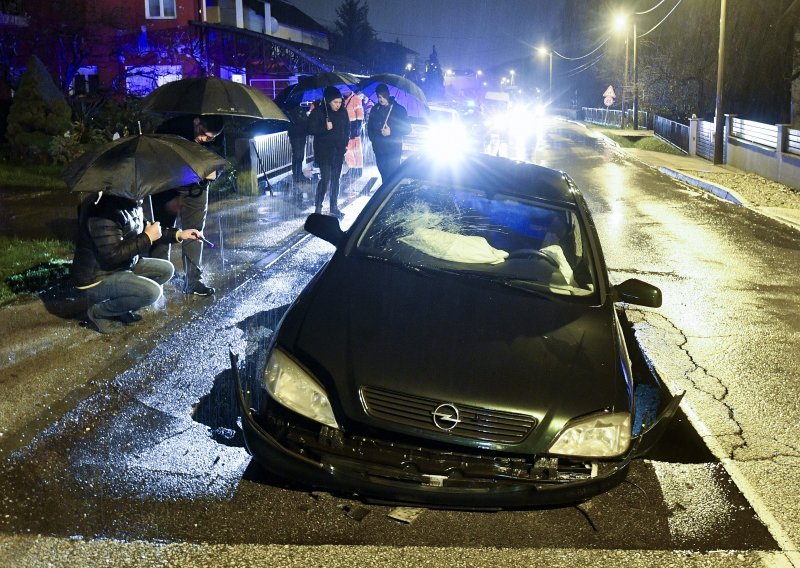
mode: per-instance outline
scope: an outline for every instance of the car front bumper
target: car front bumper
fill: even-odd
[[[514,509],[579,503],[614,487],[626,477],[630,456],[618,461],[585,463],[546,458],[458,453],[451,450],[420,447],[404,441],[379,439],[375,437],[347,435],[338,430],[314,423],[271,401],[270,416],[259,416],[248,405],[242,386],[235,355],[230,354],[246,447],[264,469],[281,478],[313,487],[355,496],[365,501],[472,510]]]

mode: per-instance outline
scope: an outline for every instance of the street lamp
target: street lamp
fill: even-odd
[[[548,49],[544,47],[540,47],[536,50],[542,55],[549,55],[549,77],[548,100],[550,102],[552,102],[552,90],[553,68],[553,51]]]
[[[513,69],[509,71],[511,77],[510,80],[510,85],[513,86],[514,84],[515,71]]]

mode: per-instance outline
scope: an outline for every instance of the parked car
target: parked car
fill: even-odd
[[[239,377],[237,357],[231,354],[247,448],[261,466],[275,475],[310,486],[376,500],[441,507],[512,508],[579,502],[621,483],[631,460],[650,448],[678,408],[680,395],[645,413],[637,405],[638,380],[633,374],[615,303],[624,302],[658,308],[662,300],[659,288],[635,279],[612,285],[587,205],[572,180],[564,172],[484,154],[467,154],[456,164],[414,155],[383,184],[345,233],[334,217],[314,214],[307,218],[305,229],[336,246],[336,252],[293,303],[243,380]]]

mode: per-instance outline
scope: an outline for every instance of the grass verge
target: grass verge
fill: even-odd
[[[48,165],[14,164],[4,161],[0,161],[0,187],[9,187],[17,189],[42,190],[67,190],[67,185],[60,177],[63,171],[63,165]]]
[[[0,305],[6,304],[22,297],[33,295],[62,281],[67,277],[74,247],[72,242],[52,240],[36,240],[0,237]]]

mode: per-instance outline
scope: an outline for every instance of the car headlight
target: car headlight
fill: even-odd
[[[631,441],[631,419],[629,411],[617,413],[598,413],[571,421],[558,437],[550,448],[548,453],[568,456],[606,458],[621,456],[628,449]]]
[[[281,350],[275,348],[267,364],[264,375],[264,383],[267,391],[276,401],[290,409],[308,418],[334,428],[339,428],[334,416],[330,403],[324,388],[301,367]]]

